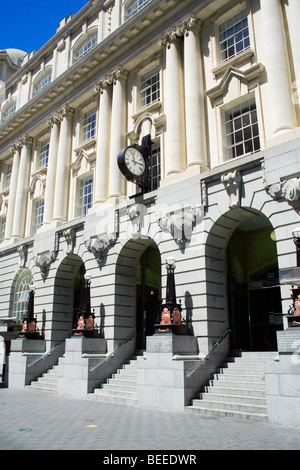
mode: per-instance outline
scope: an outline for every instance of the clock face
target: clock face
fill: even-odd
[[[125,152],[124,159],[124,161],[128,169],[132,174],[136,176],[140,176],[144,173],[145,169],[145,161],[143,156],[139,150],[133,147],[128,147]]]

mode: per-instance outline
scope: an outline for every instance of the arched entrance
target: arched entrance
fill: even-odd
[[[231,331],[231,349],[255,351],[277,350],[276,331],[283,329],[282,318],[281,295],[278,277],[278,269],[277,254],[274,231],[268,219],[263,214],[256,214],[241,223],[231,236],[227,246],[227,279],[229,324]]]
[[[161,298],[161,259],[160,254],[156,245],[151,245],[142,254],[137,266],[136,283],[136,333],[137,331],[136,345],[137,349],[145,349],[146,345],[146,336],[151,336],[154,332],[154,325],[157,321],[158,305]]]
[[[136,349],[144,349],[146,336],[154,333],[153,325],[156,319],[157,304],[161,297],[161,262],[160,253],[156,244],[150,238],[146,237],[129,240],[122,249],[118,258],[116,267],[114,336],[115,342],[115,347],[120,343],[127,339],[134,333],[136,333]]]
[[[77,314],[81,305],[83,293],[85,268],[82,260],[79,256],[71,254],[66,257],[61,263],[57,271],[55,280],[53,302],[52,336],[52,342],[59,342],[71,336]]]

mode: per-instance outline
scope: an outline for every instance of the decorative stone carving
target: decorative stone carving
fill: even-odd
[[[197,222],[203,215],[203,206],[192,209],[184,208],[177,211],[171,212],[163,217],[159,217],[157,221],[160,227],[164,231],[169,231],[180,248],[184,248],[186,242],[191,240],[192,235],[192,231]]]
[[[241,180],[242,182],[241,173],[237,170],[234,171],[221,176],[221,180],[224,185],[224,186],[229,197],[229,208],[231,209],[235,209],[240,207],[241,205]]]
[[[27,260],[28,246],[26,245],[20,245],[17,250],[20,258],[19,263],[19,267],[25,267]]]
[[[276,183],[266,188],[267,191],[270,196],[275,199],[279,199],[283,198],[291,202],[298,200],[300,197],[300,178],[291,178],[293,179],[286,180],[282,182]]]
[[[55,261],[56,257],[56,253],[52,251],[48,251],[38,255],[36,258],[35,263],[40,269],[44,278],[46,277],[50,267],[51,263]]]
[[[72,254],[74,249],[76,237],[76,233],[74,228],[70,228],[63,231],[63,236],[65,237],[67,245],[67,254]]]
[[[38,254],[35,259],[35,263],[37,267],[39,267],[42,273],[44,280],[47,276],[50,268],[51,263],[53,263],[57,258],[58,253],[59,249],[59,234],[60,233],[56,232],[55,237],[55,244],[54,249],[53,251],[49,250]]]
[[[102,235],[90,238],[85,244],[87,250],[94,254],[100,267],[102,266],[104,261],[104,257],[109,248],[116,242],[116,235],[114,234],[104,234]]]

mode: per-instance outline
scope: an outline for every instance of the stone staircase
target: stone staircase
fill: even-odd
[[[137,357],[134,356],[126,363],[102,385],[101,388],[96,388],[93,394],[89,394],[89,398],[92,398],[98,401],[102,401],[134,405],[137,405]]]
[[[35,381],[32,381],[30,385],[26,386],[25,389],[29,390],[33,390],[43,392],[53,393],[57,393],[58,377],[58,365],[54,365],[53,367],[46,372],[40,377]]]
[[[193,400],[192,405],[185,408],[187,412],[195,412],[201,414],[210,416],[229,417],[239,419],[245,419],[255,421],[267,422],[267,410],[265,392],[265,379],[264,375],[265,363],[274,360],[277,352],[244,352],[237,356],[228,357],[226,363],[223,363],[218,373],[214,374],[214,377],[199,395],[199,398]]]

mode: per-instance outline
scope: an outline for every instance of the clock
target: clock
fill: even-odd
[[[146,157],[144,153],[143,148],[136,145],[131,145],[126,147],[120,151],[117,158],[118,164],[120,170],[129,181],[136,181],[137,183],[141,182],[144,178],[147,172]]]

